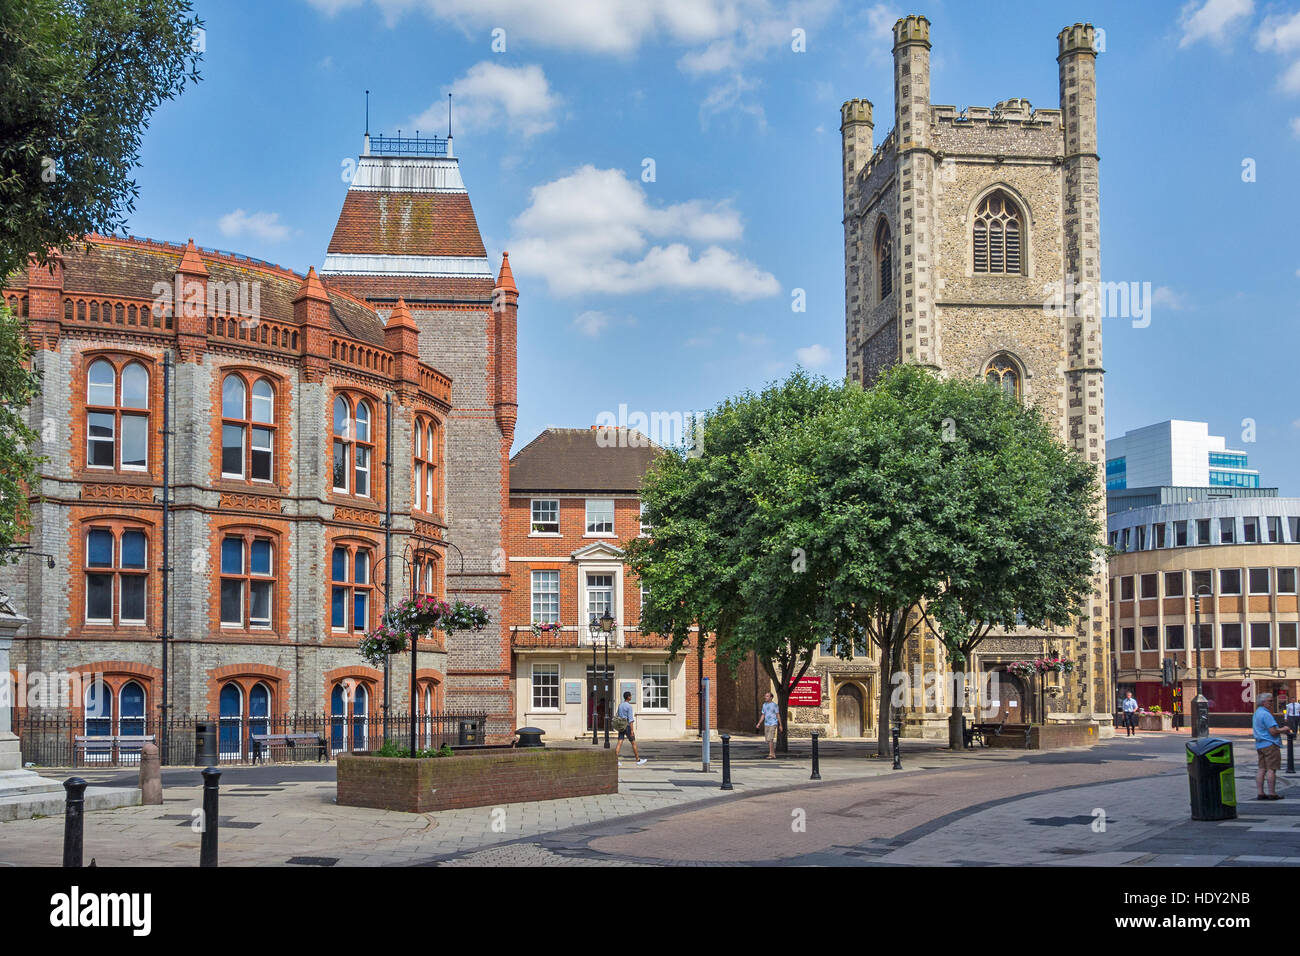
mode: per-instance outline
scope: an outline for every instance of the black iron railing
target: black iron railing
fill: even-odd
[[[167,721],[168,754],[164,755],[167,766],[195,766],[201,745],[197,732],[199,723],[216,724],[217,763],[328,761],[341,752],[378,750],[386,743],[383,717],[369,714],[296,714],[265,717],[239,716],[176,715]],[[65,714],[22,715],[13,722],[24,761],[43,767],[114,767],[138,765],[144,744],[161,744],[160,721],[154,716],[131,718],[87,720]],[[433,748],[484,743],[488,720],[483,713],[442,712],[417,716],[415,725],[417,748]],[[386,737],[400,747],[409,747],[410,714],[389,716]]]

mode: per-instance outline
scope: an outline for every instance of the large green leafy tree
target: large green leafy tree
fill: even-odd
[[[645,475],[640,493],[653,534],[628,543],[626,561],[650,590],[640,618],[642,631],[670,635],[670,652],[674,654],[688,643],[692,626],[702,635],[713,633],[719,660],[735,670],[751,650],[776,687],[784,718],[790,691],[807,669],[818,638],[806,627],[780,630],[755,626],[754,584],[755,565],[766,557],[752,549],[760,503],[753,490],[747,465],[755,450],[826,405],[841,389],[797,371],[790,379],[759,394],[746,393],[724,402],[704,416],[695,432],[699,455],[689,456],[683,449],[667,449]],[[784,567],[790,572],[788,551]],[[786,748],[784,731],[779,746]]]
[[[111,233],[122,230],[139,191],[130,174],[138,162],[142,135],[154,110],[198,78],[197,67],[204,46],[201,21],[192,16],[189,0],[0,0],[0,284],[33,255],[44,264],[50,250],[79,240],[90,232]],[[39,458],[32,451],[39,437],[24,421],[23,410],[38,392],[40,379],[28,368],[28,353],[19,320],[0,307],[0,552],[27,528],[26,489],[34,486]]]
[[[1081,614],[1100,555],[1099,491],[1094,468],[1059,442],[1036,409],[1006,400],[998,389],[977,381],[949,381],[941,391],[935,413],[942,425],[941,460],[968,518],[952,529],[947,564],[938,596],[925,607],[935,625],[953,673],[968,671],[972,653],[995,628],[1012,634],[1016,628],[1047,628]],[[964,698],[956,695],[950,718],[949,737],[952,748],[961,748]]]
[[[893,675],[900,674],[907,641],[924,626],[923,604],[936,596],[946,558],[947,530],[961,521],[950,475],[944,472],[933,404],[944,383],[917,367],[901,366],[883,374],[870,391],[846,385],[819,412],[773,439],[753,459],[752,486],[765,489],[760,525],[770,529],[769,536],[785,538],[763,565],[762,581],[753,582],[754,594],[771,593],[779,617],[792,628],[794,613],[807,617],[814,638],[846,657],[868,652],[873,645],[880,660],[878,753],[887,754]],[[777,559],[795,548],[801,561],[782,575]]]
[[[1068,618],[1085,590],[1097,537],[1092,471],[1055,442],[1035,412],[1020,409],[984,383],[940,379],[916,366],[900,366],[885,373],[871,390],[816,381],[799,373],[784,384],[726,403],[706,418],[704,455],[695,460],[676,455],[651,472],[642,493],[656,525],[653,538],[634,547],[634,567],[652,584],[648,622],[669,632],[707,612],[718,625],[719,655],[734,660],[752,649],[775,684],[784,717],[790,690],[805,673],[819,643],[847,657],[876,650],[881,667],[878,753],[887,753],[893,686],[911,638],[922,632],[933,614],[948,629],[949,661],[959,663],[991,625],[1024,619],[1040,622]]]

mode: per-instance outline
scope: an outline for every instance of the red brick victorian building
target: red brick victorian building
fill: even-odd
[[[367,734],[379,729],[384,675],[359,658],[357,640],[377,624],[385,601],[426,593],[485,604],[494,623],[485,632],[423,642],[417,675],[417,707],[488,713],[490,733],[511,728],[510,647],[497,635],[507,581],[502,524],[516,411],[516,323],[518,295],[507,260],[493,275],[449,140],[367,140],[322,268],[302,274],[230,253],[133,238],[91,237],[92,248],[64,248],[49,268],[33,266],[6,282],[4,300],[25,320],[44,388],[29,412],[47,458],[33,503],[30,550],[54,556],[54,568],[31,559],[0,569],[0,586],[31,620],[15,640],[13,663],[21,672],[103,674],[69,704],[90,733],[130,733],[159,711],[163,690],[162,634],[171,635],[168,692],[171,713],[219,713],[246,731],[259,720],[294,713],[333,713]],[[409,706],[409,654],[392,661],[391,704],[403,714]]]

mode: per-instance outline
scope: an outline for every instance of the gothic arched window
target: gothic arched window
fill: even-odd
[[[1019,401],[1021,397],[1022,389],[1021,373],[1018,365],[1005,354],[999,354],[989,361],[985,371],[985,378],[989,383],[999,386],[1007,397]]]
[[[887,222],[882,218],[876,231],[875,244],[875,257],[877,268],[879,297],[881,302],[888,297],[892,291],[893,268],[892,263],[892,242],[890,230]]]
[[[985,197],[978,206],[975,216],[973,231],[973,269],[975,273],[998,274],[1021,274],[1023,270],[1022,240],[1024,223],[1021,207],[1002,190],[997,190]]]

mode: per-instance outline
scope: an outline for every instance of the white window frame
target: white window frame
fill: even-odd
[[[1273,629],[1270,621],[1252,621],[1243,626],[1248,633],[1245,639],[1250,650],[1255,651],[1271,651],[1273,648]],[[1264,646],[1256,646],[1254,640],[1255,630],[1259,625],[1268,629],[1268,643]]]
[[[646,513],[646,504],[642,499],[639,503],[640,518],[639,525],[639,533],[641,537],[649,537],[652,532],[652,527],[647,522],[645,517]]]
[[[531,667],[530,679],[531,683],[531,711],[560,712],[560,692],[561,684],[560,665],[556,663],[533,663]],[[553,689],[554,693],[555,702],[553,706],[545,703],[539,703],[538,689]],[[538,676],[553,677],[554,683],[553,688],[549,681],[545,684],[539,683]]]
[[[642,689],[640,710],[644,713],[649,712],[665,713],[671,711],[671,672],[668,663],[644,663],[642,667],[641,684]],[[663,681],[663,706],[654,706],[648,702],[647,690],[650,685],[647,682],[648,672],[651,668],[662,669]]]
[[[616,511],[614,498],[586,498],[585,503],[585,537],[615,537],[615,517]],[[609,531],[593,531],[593,504],[608,502]],[[600,524],[605,524],[602,520]]]
[[[1278,594],[1284,594],[1293,595],[1297,593],[1297,589],[1296,584],[1297,580],[1296,569],[1292,567],[1275,567],[1273,577],[1276,589]],[[1282,590],[1282,571],[1291,571],[1291,584],[1289,590]]]
[[[1238,568],[1221,568],[1217,570],[1217,576],[1218,594],[1222,596],[1242,596],[1246,582],[1241,581],[1242,573],[1242,569]],[[1237,576],[1237,585],[1236,590],[1230,591],[1225,589],[1224,582],[1224,574],[1236,572]]]
[[[1248,595],[1268,595],[1272,593],[1273,575],[1272,569],[1268,567],[1259,568],[1259,567],[1246,569],[1246,586]],[[1263,571],[1267,576],[1267,582],[1265,590],[1261,591],[1254,590],[1251,580],[1252,573],[1258,571]]]
[[[530,572],[530,612],[532,616],[530,623],[558,623],[560,615],[560,570],[537,569]],[[547,620],[539,616],[538,609],[538,597],[554,593],[555,603],[554,618]],[[543,591],[538,588],[539,575],[553,575],[554,585],[553,593],[549,590]]]
[[[561,537],[559,518],[560,508],[560,500],[556,498],[535,498],[530,500],[530,537]],[[537,519],[537,505],[549,503],[554,504],[554,531],[539,531],[536,526],[540,523]]]
[[[1294,649],[1300,648],[1300,624],[1294,622],[1278,621],[1277,636],[1278,646],[1279,650]],[[1290,637],[1286,639],[1285,644],[1283,635],[1286,630],[1290,630]]]

